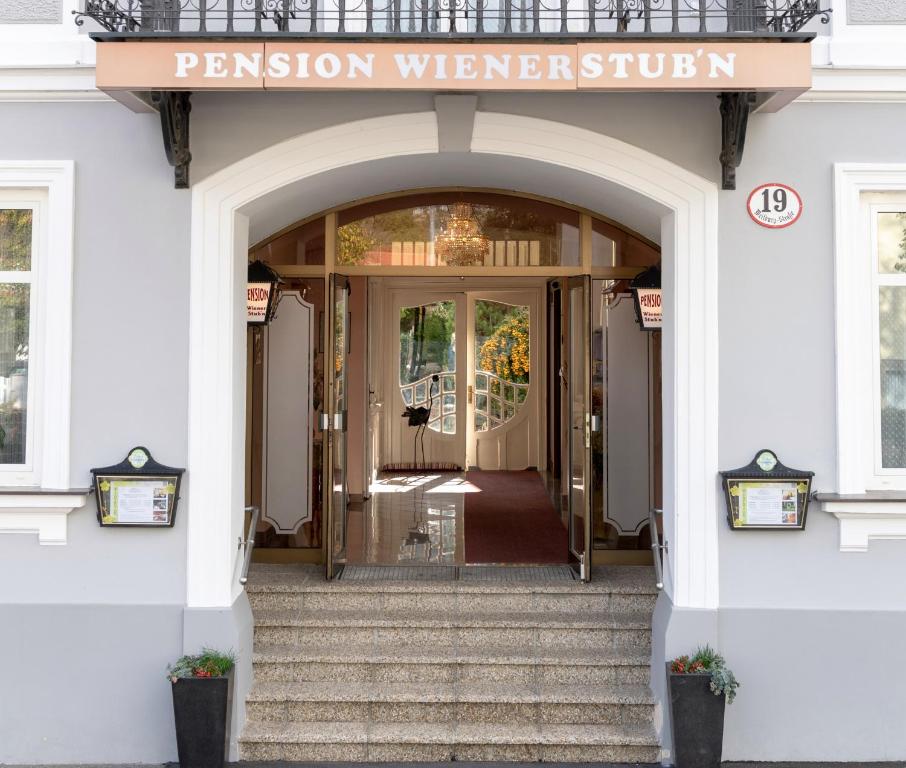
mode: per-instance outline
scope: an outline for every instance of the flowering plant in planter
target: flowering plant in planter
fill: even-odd
[[[232,651],[225,653],[205,648],[201,654],[191,655],[184,655],[173,664],[168,667],[168,676],[173,684],[180,678],[198,677],[203,678],[226,676],[235,665],[235,655]]]
[[[677,768],[720,768],[721,762],[725,706],[735,698],[738,681],[727,667],[724,658],[709,646],[700,646],[692,657],[683,655],[666,664],[674,763]]]
[[[684,655],[678,657],[671,662],[670,671],[675,674],[710,674],[710,690],[716,696],[724,695],[727,704],[732,704],[739,684],[733,673],[726,665],[725,659],[707,644],[698,648],[695,654],[691,657]]]
[[[235,655],[231,652],[224,653],[206,648],[199,654],[183,656],[168,668],[168,677],[171,683],[178,755],[181,768],[223,768],[230,740],[230,723],[232,712],[233,671],[235,666]]]

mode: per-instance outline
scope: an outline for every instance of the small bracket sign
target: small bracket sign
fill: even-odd
[[[773,451],[764,449],[759,451],[748,465],[734,470],[721,472],[726,498],[729,527],[733,530],[767,529],[782,530],[804,530],[813,472],[792,469],[781,464]]]
[[[653,266],[639,274],[631,281],[630,286],[633,297],[637,321],[643,331],[656,331],[661,330],[663,324],[662,295],[660,284],[660,271],[657,266]]]
[[[92,469],[98,512],[98,522],[103,527],[113,526],[128,527],[173,527],[179,493],[181,477],[185,470],[160,464],[154,460],[147,448],[138,446],[130,450],[123,462],[106,467]]]
[[[802,199],[796,190],[789,186],[779,183],[768,183],[756,187],[750,194],[747,201],[747,208],[749,216],[759,225],[771,229],[779,229],[788,227],[795,223],[801,216],[803,207]]]

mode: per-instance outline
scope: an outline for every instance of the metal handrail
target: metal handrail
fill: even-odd
[[[245,585],[248,580],[248,571],[250,564],[251,556],[255,542],[254,537],[257,527],[260,511],[257,506],[249,506],[243,511],[252,513],[246,537],[244,540],[240,537],[238,545],[238,549],[243,551],[243,556],[242,567],[239,580],[240,585]]]
[[[663,573],[663,557],[667,550],[667,544],[666,540],[661,545],[658,530],[657,521],[657,517],[663,515],[663,510],[658,508],[652,507],[649,511],[649,524],[652,541],[651,546],[656,574],[656,586],[658,590],[662,590],[664,586]]]

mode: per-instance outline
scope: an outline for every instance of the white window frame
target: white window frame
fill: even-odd
[[[29,363],[29,430],[32,443],[28,472],[21,466],[0,468],[0,512],[0,533],[36,533],[40,544],[65,544],[67,540],[67,516],[73,510],[85,505],[88,491],[70,489],[70,443],[74,193],[74,165],[72,161],[0,161],[0,189],[4,202],[16,196],[25,204],[37,205],[37,232],[32,231],[36,249],[32,255],[32,291]]]
[[[46,190],[38,188],[26,189],[0,188],[0,210],[30,210],[32,214],[32,230],[29,271],[0,271],[0,284],[29,284],[29,332],[28,343],[29,353],[27,386],[25,452],[24,462],[16,464],[0,464],[0,486],[38,485],[36,469],[40,463],[35,450],[41,447],[34,438],[40,426],[40,414],[35,406],[42,376],[42,360],[32,358],[32,351],[44,346],[38,339],[42,335],[39,325],[43,316],[38,278],[47,245],[46,226],[48,196]]]
[[[906,273],[891,274],[881,273],[879,268],[878,229],[878,214],[892,212],[906,213],[906,192],[897,194],[897,202],[876,202],[871,195],[863,196],[863,214],[867,219],[871,242],[870,259],[871,265],[872,335],[872,362],[873,384],[872,420],[865,424],[870,430],[871,449],[870,464],[867,470],[868,484],[871,489],[878,486],[884,489],[906,489],[906,467],[884,468],[882,460],[880,349],[880,288],[887,286],[906,288]]]
[[[906,491],[906,470],[880,470],[880,397],[877,286],[887,280],[878,275],[876,234],[874,228],[877,212],[886,206],[870,199],[870,193],[902,193],[906,200],[906,164],[841,164],[835,164],[835,238],[837,418],[837,491],[841,494],[863,494],[874,491]]]

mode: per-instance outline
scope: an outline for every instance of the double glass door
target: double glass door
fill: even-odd
[[[389,414],[420,408],[425,419],[425,451],[412,447],[413,431],[403,419],[393,419],[396,439],[391,441],[390,463],[425,465],[435,462],[485,469],[523,469],[540,464],[537,457],[519,455],[508,465],[506,436],[509,431],[525,428],[531,435],[537,432],[540,413],[536,404],[538,364],[538,296],[531,292],[469,292],[440,294],[399,291],[390,302],[394,358],[383,363]],[[548,441],[558,449],[563,498],[567,505],[569,559],[585,581],[590,578],[592,474],[591,451],[593,433],[601,428],[591,413],[591,279],[583,276],[553,282],[548,289],[558,293],[560,327],[559,372],[549,382],[559,381],[558,391],[549,392],[559,408],[562,435],[548,434]],[[327,503],[326,562],[328,579],[346,556],[348,494],[347,477],[347,425],[350,334],[348,277],[334,274],[330,280],[325,333],[325,385],[323,497]],[[510,440],[513,445],[531,441]]]
[[[532,386],[532,363],[538,352],[534,349],[537,294],[525,291],[471,291],[456,293],[405,291],[395,292],[388,319],[395,338],[391,349],[396,363],[385,365],[384,388],[392,416],[400,412],[412,413],[426,423],[416,439],[412,422],[402,418],[391,423],[389,465],[416,468],[435,468],[524,469],[538,462],[527,450],[530,435],[537,436],[536,395]]]

